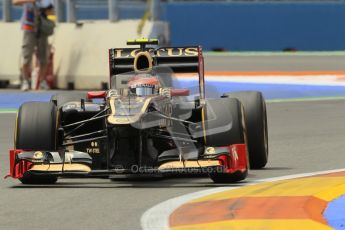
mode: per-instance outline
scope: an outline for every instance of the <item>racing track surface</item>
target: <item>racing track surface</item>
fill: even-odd
[[[174,178],[158,181],[148,182],[122,181],[112,182],[108,180],[94,179],[62,179],[54,186],[38,187],[21,185],[18,181],[10,179],[4,180],[0,178],[0,229],[99,229],[140,229],[140,216],[149,208],[167,199],[193,192],[219,186],[214,184],[207,178]],[[270,159],[266,169],[251,171],[247,182],[262,178],[266,178],[299,173],[340,168],[344,168],[343,155],[345,151],[345,100],[336,101],[268,103],[269,135]],[[257,55],[222,56],[216,55],[210,55],[205,57],[207,71],[329,71],[345,70],[344,62],[345,58],[344,54],[332,56],[324,55],[289,55],[268,55],[264,57]],[[8,171],[8,149],[12,147],[15,114],[0,114],[0,176],[4,176]],[[243,183],[228,185],[229,187],[246,185]]]
[[[10,179],[4,180],[0,179],[0,229],[30,229],[140,229],[140,215],[149,208],[167,199],[188,193],[218,186],[214,184],[207,178],[172,178],[164,180],[148,182],[122,181],[111,182],[107,180],[95,179],[61,179],[57,185],[44,187],[24,186],[17,181]],[[252,170],[247,181],[252,181],[256,179],[273,177],[292,174],[340,168],[344,168],[345,137],[345,100],[293,102],[268,103],[268,116],[270,157],[268,167],[263,170]],[[11,147],[13,138],[14,114],[0,114],[0,176],[6,175],[8,168],[7,150]],[[231,184],[228,187],[245,185],[245,183]]]
[[[205,54],[205,70],[208,71],[345,71],[345,52],[335,52],[331,53],[323,52],[305,53],[301,52],[293,53],[263,53],[237,53],[228,55],[220,53],[215,53]]]

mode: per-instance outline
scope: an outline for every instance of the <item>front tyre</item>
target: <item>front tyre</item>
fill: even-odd
[[[214,147],[229,146],[235,144],[246,144],[246,139],[245,124],[243,114],[243,109],[241,103],[237,99],[229,98],[223,98],[219,99],[210,99],[206,101],[206,107],[203,112],[205,119],[205,123],[204,125],[206,129],[205,146],[216,146]],[[209,174],[210,178],[216,183],[231,183],[243,180],[246,178],[248,172],[247,170],[243,172],[238,171],[234,173],[214,172]],[[231,128],[224,128],[229,127]]]
[[[237,98],[242,104],[244,108],[247,131],[248,143],[248,148],[250,165],[252,169],[258,169],[263,168],[267,164],[268,158],[268,139],[267,118],[266,105],[265,101],[261,92],[253,91],[245,91],[241,92],[225,93],[224,96],[230,98]]]
[[[56,144],[57,130],[56,123],[57,111],[56,107],[53,103],[47,102],[28,102],[21,105],[18,112],[17,116],[15,134],[15,142],[14,144],[16,149],[28,150],[32,150],[53,151],[57,149]],[[57,176],[36,175],[26,172],[23,177],[19,179],[23,184],[51,184],[57,181]]]

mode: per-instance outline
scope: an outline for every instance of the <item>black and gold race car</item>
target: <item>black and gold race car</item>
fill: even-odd
[[[224,183],[239,181],[246,178],[249,168],[261,168],[266,165],[268,156],[266,107],[264,99],[260,92],[240,92],[226,93],[220,98],[205,98],[204,63],[201,47],[165,47],[155,48],[159,41],[151,39],[128,40],[127,45],[138,45],[138,48],[115,48],[109,50],[110,89],[106,91],[80,92],[65,92],[54,95],[49,102],[28,102],[21,105],[17,114],[14,143],[14,149],[10,150],[10,171],[8,176],[19,179],[24,184],[47,183],[55,183],[59,177],[100,177],[115,178],[119,175],[139,175],[160,176],[165,174],[198,173],[209,175],[213,181]]]

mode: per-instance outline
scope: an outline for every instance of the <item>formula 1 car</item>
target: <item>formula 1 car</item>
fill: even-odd
[[[201,47],[172,47],[156,48],[159,40],[153,39],[128,40],[127,45],[137,45],[141,48],[114,48],[109,50],[110,89],[106,91],[76,92],[65,92],[54,95],[49,102],[28,102],[21,105],[17,114],[14,139],[14,149],[10,150],[10,171],[8,176],[19,179],[23,184],[44,184],[55,183],[59,177],[104,177],[113,179],[120,175],[158,175],[182,173],[196,173],[207,174],[216,183],[227,183],[239,181],[246,178],[249,168],[261,168],[266,165],[268,156],[267,121],[265,100],[259,91],[225,93],[220,99],[205,98],[204,61]]]

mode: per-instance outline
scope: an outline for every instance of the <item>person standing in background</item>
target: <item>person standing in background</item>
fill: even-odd
[[[24,33],[23,37],[22,50],[22,65],[21,69],[22,73],[22,83],[21,88],[24,92],[30,89],[31,83],[32,59],[34,52],[37,52],[37,59],[39,67],[38,76],[38,81],[41,81],[40,88],[48,89],[45,79],[47,68],[49,48],[48,43],[48,38],[51,34],[45,32],[45,26],[42,30],[42,16],[46,19],[48,15],[54,14],[53,4],[53,0],[12,0],[14,5],[23,5],[22,24],[22,29]]]

